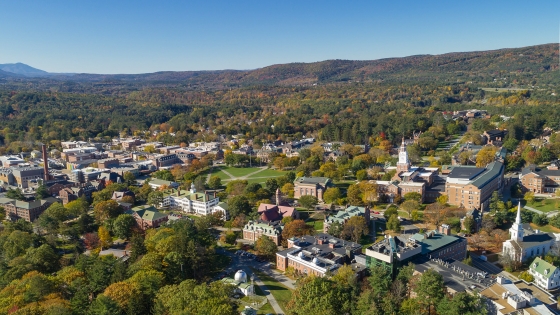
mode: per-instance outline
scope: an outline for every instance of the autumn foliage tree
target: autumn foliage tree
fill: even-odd
[[[314,231],[312,226],[308,225],[302,220],[294,220],[294,221],[287,223],[282,231],[282,235],[283,243],[290,238],[295,237],[300,237],[306,235],[311,235],[315,232]]]
[[[353,216],[344,224],[343,229],[341,234],[342,238],[356,242],[360,240],[362,236],[369,234],[369,229],[366,222],[365,218],[360,216]]]

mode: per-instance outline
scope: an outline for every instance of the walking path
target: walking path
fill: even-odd
[[[230,173],[223,169],[221,169],[222,172],[231,178],[231,180],[233,180],[237,178]]]
[[[524,209],[526,209],[530,211],[534,212],[538,214],[542,214],[545,213],[541,211],[527,206],[524,206]]]
[[[254,280],[255,282],[260,288],[263,293],[267,298],[269,303],[277,314],[284,314],[284,312],[280,306],[277,301],[268,289],[268,288],[258,277],[258,276],[253,273],[254,275]],[[249,270],[245,270],[246,273],[248,274],[253,271]]]

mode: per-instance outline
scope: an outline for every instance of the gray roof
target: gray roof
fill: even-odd
[[[319,184],[326,185],[330,180],[329,178],[323,177],[300,177],[295,180],[295,183],[306,184]]]
[[[449,173],[448,177],[451,178],[458,178],[471,180],[480,174],[485,171],[485,168],[462,167],[459,166],[460,167],[456,167]]]
[[[477,178],[472,182],[473,185],[479,188],[484,186],[498,176],[503,173],[504,168],[504,164],[500,162],[493,162],[488,165],[487,170],[487,171]]]

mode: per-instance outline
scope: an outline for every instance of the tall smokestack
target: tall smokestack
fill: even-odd
[[[43,144],[42,147],[42,154],[44,165],[44,178],[45,182],[49,180],[50,179],[49,172],[48,163],[48,159],[46,145]]]

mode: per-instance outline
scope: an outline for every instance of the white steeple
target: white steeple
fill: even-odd
[[[196,193],[196,189],[194,183],[195,182],[191,183],[190,192],[191,193]]]
[[[406,148],[404,137],[403,136],[401,146],[399,150],[399,159],[397,165],[397,172],[399,173],[408,171],[410,167],[410,162],[408,158],[408,154]]]
[[[518,205],[518,209],[516,219],[514,223],[510,229],[511,240],[515,240],[519,242],[522,242],[524,233],[522,225],[521,216],[521,204],[519,201]]]

